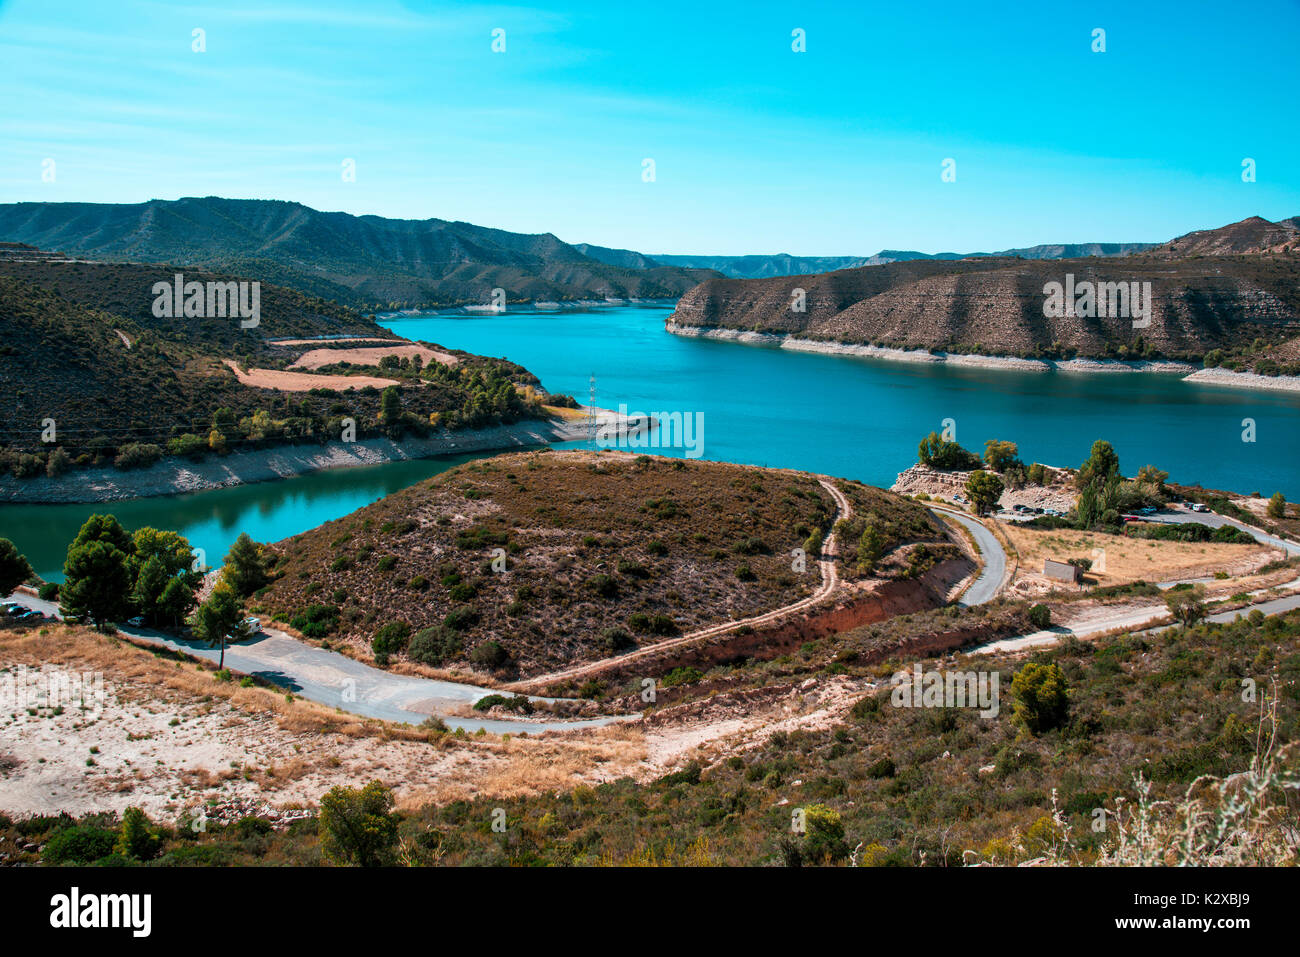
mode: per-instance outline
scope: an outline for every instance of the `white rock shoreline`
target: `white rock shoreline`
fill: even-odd
[[[932,353],[923,349],[912,350],[806,339],[790,335],[684,325],[668,320],[664,330],[676,335],[717,340],[796,351],[898,362],[943,364],[962,367],[1038,372],[1057,371],[1071,373],[1155,373],[1180,375],[1185,382],[1250,389],[1300,392],[1300,377],[1271,377],[1222,369],[1204,369],[1189,363],[1166,360],[1146,360],[1132,361],[1086,358],[1063,360],[1038,359],[972,354]]]
[[[497,451],[579,440],[588,434],[585,420],[530,420],[483,430],[443,431],[428,437],[409,437],[399,442],[383,437],[343,443],[285,445],[208,457],[199,462],[170,456],[147,468],[125,471],[110,467],[71,471],[57,478],[41,477],[22,479],[9,475],[0,476],[0,503],[95,503],[196,492],[286,478],[324,470],[478,452]],[[614,414],[603,413],[600,421]]]

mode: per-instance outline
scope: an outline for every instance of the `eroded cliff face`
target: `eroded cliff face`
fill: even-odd
[[[816,275],[746,280],[709,280],[686,292],[668,321],[681,326],[754,332],[901,348],[971,351],[989,355],[1033,355],[1060,345],[1068,353],[1086,357],[1115,357],[1121,344],[1131,349],[1139,337],[1170,359],[1199,359],[1206,351],[1260,338],[1275,344],[1300,335],[1300,256],[1211,256],[1182,260],[1150,256],[1048,261],[1007,259],[901,262]],[[1071,309],[1055,316],[1045,314],[1049,282],[1082,291],[1085,283],[1138,283],[1139,296],[1150,290],[1149,315],[1139,315],[1139,303],[1131,301],[1127,310]]]

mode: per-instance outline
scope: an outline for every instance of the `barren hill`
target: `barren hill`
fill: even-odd
[[[1300,257],[1289,255],[1196,257],[1142,256],[1048,260],[981,258],[948,262],[928,260],[891,263],[806,276],[745,280],[708,280],[683,295],[669,321],[685,326],[781,334],[847,343],[1018,356],[1109,356],[1150,355],[1199,360],[1211,349],[1227,349],[1258,338],[1276,346],[1300,334]],[[1067,274],[1076,282],[1151,283],[1150,325],[1136,328],[1130,316],[1045,315],[1045,284],[1067,282]],[[798,289],[806,296],[805,311],[797,311]]]

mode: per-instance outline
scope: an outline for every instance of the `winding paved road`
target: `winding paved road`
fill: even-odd
[[[442,716],[448,726],[472,732],[481,728],[492,733],[514,733],[580,729],[626,720],[636,716],[616,716],[574,721],[551,720],[525,721],[465,718],[447,715],[447,711],[471,704],[496,690],[465,684],[390,673],[339,654],[305,643],[272,627],[251,639],[226,646],[225,663],[230,669],[265,679],[301,697],[351,713],[391,721],[418,724],[434,714]],[[118,624],[118,631],[135,639],[216,663],[221,651],[197,639],[182,638],[159,631]],[[58,618],[57,605],[17,592],[9,599]]]
[[[968,514],[941,506],[930,506],[933,513],[946,515],[957,521],[970,531],[978,544],[984,564],[981,574],[959,599],[958,605],[968,607],[983,604],[995,598],[1002,590],[1007,570],[1006,553],[997,537],[980,521]]]

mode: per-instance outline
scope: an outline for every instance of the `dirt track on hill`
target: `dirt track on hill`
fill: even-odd
[[[659,654],[666,650],[695,643],[746,626],[753,627],[770,624],[824,601],[839,589],[840,582],[835,562],[839,547],[833,530],[825,541],[818,560],[822,581],[815,593],[796,602],[751,618],[723,623],[642,647],[632,652],[576,666],[508,685],[509,690],[520,692],[542,689],[558,681],[591,676],[613,667],[621,667],[632,661]],[[820,478],[819,482],[836,503],[836,513],[831,522],[832,529],[839,520],[852,518],[852,508],[846,496],[827,478]]]

